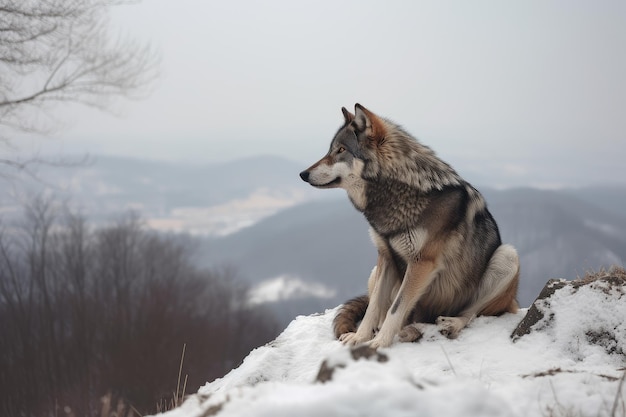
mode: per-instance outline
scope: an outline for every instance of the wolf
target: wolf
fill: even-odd
[[[334,335],[346,345],[367,344],[374,349],[391,345],[396,338],[402,342],[414,341],[422,337],[423,323],[435,323],[442,334],[453,339],[476,316],[515,313],[519,307],[516,298],[520,272],[519,256],[513,246],[502,243],[498,227],[481,194],[433,151],[390,120],[379,116],[357,103],[353,114],[342,107],[344,122],[335,135],[325,156],[300,174],[301,179],[318,188],[343,188],[356,209],[363,213],[370,226],[370,235],[377,249],[378,259],[368,281],[368,295],[349,300],[341,307],[334,320]]]

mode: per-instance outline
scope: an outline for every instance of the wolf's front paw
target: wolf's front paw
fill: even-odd
[[[393,340],[393,335],[390,337],[386,337],[380,332],[368,343],[367,344],[370,348],[375,349],[388,347],[392,344]]]
[[[354,332],[350,332],[340,335],[339,340],[341,342],[344,344],[351,344],[350,341],[355,337],[356,333]]]
[[[342,343],[346,345],[351,346],[357,345],[367,341],[369,339],[359,336],[357,332],[348,332],[350,333],[345,333],[340,336],[339,339]]]
[[[458,337],[459,333],[465,326],[466,322],[462,318],[456,317],[447,317],[441,316],[437,318],[436,323],[439,328],[439,332],[450,339],[454,339]]]
[[[347,345],[355,345],[359,344],[364,343],[372,339],[376,333],[376,329],[371,329],[367,330],[362,326],[357,329],[357,332],[350,332],[342,334],[339,338],[341,342]]]

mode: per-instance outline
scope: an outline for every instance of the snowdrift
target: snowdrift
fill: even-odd
[[[251,352],[241,365],[222,378],[207,384],[178,408],[167,413],[167,417],[250,416],[505,416],[559,416],[563,415],[624,416],[626,412],[624,379],[626,360],[623,346],[626,346],[626,274],[619,270],[587,278],[587,282],[551,281],[531,308],[498,317],[479,317],[455,340],[445,339],[432,325],[419,342],[408,344],[397,343],[378,352],[347,348],[334,339],[330,328],[336,308],[320,315],[302,316],[294,320],[276,340]]]

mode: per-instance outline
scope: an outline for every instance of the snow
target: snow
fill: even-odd
[[[337,291],[322,284],[313,282],[306,282],[298,277],[292,275],[286,274],[262,282],[250,290],[249,302],[253,305],[275,302],[285,300],[311,297],[322,298],[331,298],[336,296]]]
[[[354,359],[350,349],[334,339],[331,329],[336,309],[318,315],[297,317],[275,341],[253,350],[240,366],[223,377],[205,385],[179,408],[166,413],[166,417],[235,416],[519,416],[610,416],[615,404],[619,415],[625,415],[626,388],[619,383],[625,373],[626,357],[619,346],[626,346],[626,303],[621,288],[564,288],[556,291],[550,301],[549,315],[535,325],[530,333],[513,342],[509,336],[526,314],[526,310],[497,317],[478,317],[453,341],[440,335],[434,325],[427,326],[424,337],[418,343],[396,343],[368,359]],[[613,333],[610,342],[619,348],[611,350],[590,342],[589,332],[608,329]],[[315,380],[323,361],[333,371],[330,379],[323,383]]]
[[[547,331],[554,341],[561,344],[560,348],[577,360],[584,361],[588,364],[596,363],[600,366],[609,360],[622,359],[616,366],[624,366],[625,355],[613,355],[607,359],[605,354],[606,346],[581,342],[591,337],[590,332],[601,333],[610,332],[615,340],[607,340],[603,343],[609,348],[626,348],[626,300],[610,303],[614,298],[621,298],[619,292],[622,288],[611,288],[607,282],[598,281],[593,284],[575,289],[566,287],[556,292],[550,300],[551,309],[559,311],[578,311],[578,314],[567,315],[563,314],[556,315],[553,324]],[[581,303],[581,300],[593,300],[594,302]],[[584,305],[584,313],[580,310]]]

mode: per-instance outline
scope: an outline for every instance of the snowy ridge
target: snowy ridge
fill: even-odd
[[[573,292],[568,289],[558,290],[552,302],[553,321],[542,325],[547,331],[534,331],[513,342],[510,336],[527,311],[496,317],[479,317],[455,340],[449,340],[439,334],[434,326],[428,326],[423,339],[416,343],[398,343],[379,351],[379,358],[353,360],[350,350],[334,339],[331,327],[336,308],[321,315],[297,317],[274,342],[252,351],[242,364],[224,377],[207,384],[179,408],[168,412],[166,417],[219,416],[530,416],[572,415],[595,416],[626,415],[626,388],[620,383],[625,373],[626,357],[622,351],[609,350],[590,342],[589,329],[601,329],[604,323],[613,329],[613,338],[620,344],[626,341],[626,305],[622,287],[605,291],[580,290]],[[316,381],[322,362],[333,370],[328,382]]]
[[[333,298],[336,294],[336,290],[327,287],[320,283],[311,282],[307,282],[295,276],[288,274],[264,281],[250,289],[249,303],[253,305],[274,302],[284,300],[310,297],[325,298]]]

